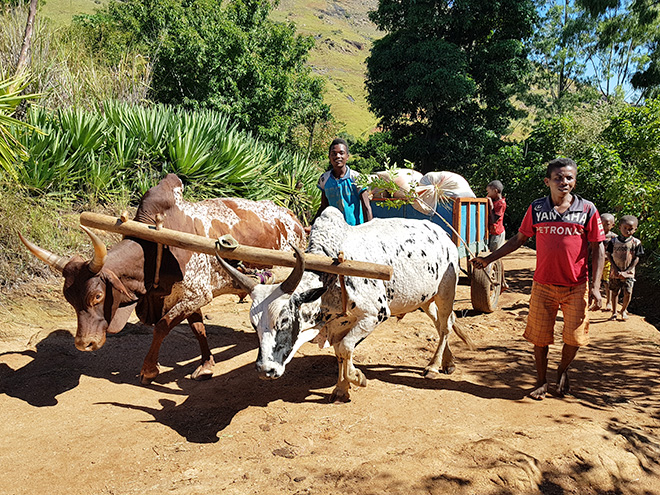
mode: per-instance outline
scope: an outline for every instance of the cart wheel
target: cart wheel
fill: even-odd
[[[499,297],[501,290],[502,265],[500,260],[490,264],[484,270],[474,269],[473,268],[470,281],[471,289],[471,299],[472,305],[475,310],[487,313],[491,313],[497,309]],[[498,281],[494,284],[492,280]]]

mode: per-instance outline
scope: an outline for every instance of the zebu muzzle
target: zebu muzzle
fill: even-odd
[[[263,380],[274,380],[281,377],[284,372],[284,365],[274,366],[271,364],[263,364],[257,363],[256,368],[258,373],[258,377]]]

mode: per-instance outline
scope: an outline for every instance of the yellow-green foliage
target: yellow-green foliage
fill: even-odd
[[[377,125],[377,119],[368,109],[364,84],[367,57],[371,48],[372,41],[382,35],[368,19],[367,12],[377,7],[377,0],[354,1],[350,0],[339,3],[322,0],[281,0],[272,15],[274,20],[294,22],[301,34],[314,36],[317,45],[311,53],[309,63],[316,73],[326,78],[325,102],[329,104],[336,119],[345,126],[343,130],[356,137],[367,137]],[[40,15],[53,21],[53,25],[60,26],[69,23],[74,15],[89,13],[106,4],[108,0],[47,0],[40,8]],[[84,77],[69,80],[74,87],[77,81],[84,82]],[[135,61],[126,61],[131,63],[134,71]]]

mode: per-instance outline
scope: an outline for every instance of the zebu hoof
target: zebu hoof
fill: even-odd
[[[452,374],[455,370],[456,368],[454,364],[450,364],[452,365],[444,366],[443,365],[442,372],[448,375]]]
[[[156,368],[152,369],[143,368],[140,373],[140,382],[144,385],[148,385],[152,383],[154,379],[158,376],[159,372],[158,365]]]
[[[331,395],[330,400],[331,403],[345,403],[350,402],[350,396],[348,390],[340,389],[336,386]]]
[[[213,372],[212,368],[205,365],[201,365],[192,373],[191,377],[193,380],[200,381],[208,380],[213,377]]]
[[[154,379],[159,375],[157,374],[156,374],[152,376],[141,372],[140,375],[140,381],[142,385],[148,385],[152,383]]]
[[[366,387],[367,383],[367,380],[365,376],[360,370],[356,369],[354,374],[351,378],[350,382],[354,385],[361,387]]]
[[[438,379],[442,376],[438,368],[427,367],[424,371],[423,373],[423,377],[429,379]]]

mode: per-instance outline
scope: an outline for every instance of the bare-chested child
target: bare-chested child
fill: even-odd
[[[605,304],[602,310],[605,311],[611,311],[612,307],[611,300],[611,292],[609,288],[609,278],[611,266],[609,259],[606,258],[604,264],[601,283],[601,288],[605,290],[606,298]],[[609,213],[602,213],[600,216],[606,239],[604,242],[605,247],[611,239],[616,237],[616,233],[612,231],[615,223],[615,217]]]
[[[633,236],[638,226],[638,219],[630,214],[620,217],[619,224],[620,234],[609,241],[606,248],[606,255],[611,265],[609,281],[609,288],[611,293],[612,309],[612,315],[610,319],[617,319],[617,305],[619,292],[623,290],[623,299],[619,318],[624,321],[628,319],[627,309],[631,299],[635,278],[635,270],[640,258],[644,253],[641,241]]]
[[[558,310],[562,308],[564,324],[562,357],[557,372],[557,395],[564,396],[569,390],[568,369],[580,347],[589,344],[588,302],[590,292],[594,302],[593,309],[599,309],[602,304],[600,288],[604,256],[603,242],[605,238],[597,209],[591,202],[572,194],[577,178],[577,166],[574,161],[566,158],[552,160],[547,166],[545,184],[550,190],[550,196],[533,201],[528,209],[517,234],[494,252],[484,258],[476,257],[471,260],[474,267],[480,269],[521,247],[527,240],[536,234],[536,269],[534,273],[527,325],[523,336],[534,345],[537,381],[529,396],[540,401],[545,397],[548,389],[547,378],[548,348],[554,341],[554,328]],[[587,253],[590,247],[592,255],[593,286],[589,287],[588,278]]]

